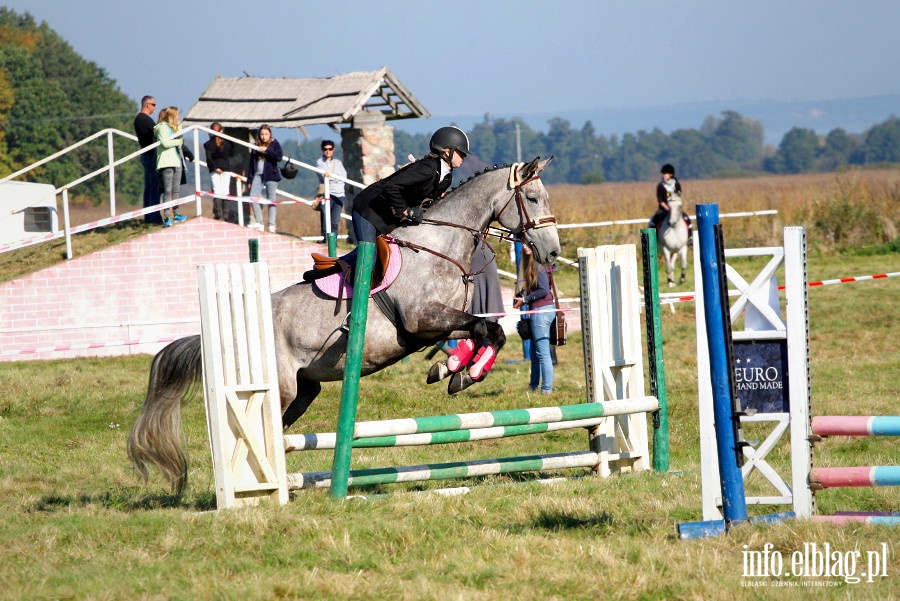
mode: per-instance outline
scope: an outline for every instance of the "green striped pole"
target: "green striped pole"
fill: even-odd
[[[552,407],[506,410],[487,412],[365,422],[356,422],[354,438],[363,438],[460,430],[578,420],[606,416],[655,411],[658,407],[657,399],[651,396],[632,399],[617,400]]]
[[[656,232],[654,228],[641,229],[641,236],[643,252],[644,300],[649,358],[651,394],[659,400],[659,409],[652,414],[653,422],[653,468],[657,471],[667,472],[669,468],[669,443],[667,398],[659,294],[658,254]]]
[[[341,400],[338,419],[337,436],[332,470],[334,475],[332,480],[330,494],[332,498],[344,499],[347,494],[353,435],[356,416],[362,360],[364,351],[365,333],[371,277],[374,259],[375,244],[370,242],[359,242],[358,253],[354,283],[353,297],[344,372]]]
[[[256,238],[252,238],[248,240],[249,252],[249,263],[257,263],[259,260],[259,240]]]
[[[591,451],[492,459],[463,462],[355,470],[349,472],[349,484],[356,486],[462,478],[530,471],[538,471],[584,467],[593,469],[599,462],[599,454]],[[287,485],[289,490],[334,487],[329,472],[292,473],[287,475]]]
[[[337,235],[331,231],[326,234],[326,240],[328,252],[328,257],[337,257]]]
[[[605,418],[601,417],[580,420],[473,429],[440,432],[361,438],[352,441],[353,448],[373,448],[428,445],[467,442],[560,431],[572,429],[593,427],[600,424]],[[291,452],[309,450],[327,450],[335,448],[336,433],[316,433],[312,434],[284,435],[285,452]]]

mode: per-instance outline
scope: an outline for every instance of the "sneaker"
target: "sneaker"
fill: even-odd
[[[276,233],[276,229],[274,225],[269,225],[268,228],[268,232],[271,233]]]
[[[542,395],[551,395],[553,391],[551,390],[542,389],[541,392]]]
[[[174,221],[177,222],[183,222],[189,219],[185,216],[180,214],[176,214],[174,217]]]
[[[263,227],[261,223],[255,222],[257,223],[252,223],[247,227],[250,229],[261,231],[263,230]]]
[[[167,218],[163,223],[163,227],[165,228],[172,227],[172,222],[171,220]]]

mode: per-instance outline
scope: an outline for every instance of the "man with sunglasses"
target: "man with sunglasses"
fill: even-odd
[[[156,102],[154,97],[147,95],[142,98],[140,111],[134,119],[134,130],[141,148],[146,148],[156,141],[154,130],[156,124],[151,116],[155,110]],[[148,151],[140,155],[140,159],[144,172],[143,208],[159,205],[160,197],[158,185],[158,177],[156,167],[156,152]],[[159,211],[152,211],[144,215],[145,224],[162,224],[162,219]]]
[[[325,178],[328,178],[330,205],[330,231],[336,235],[339,233],[339,225],[341,213],[344,206],[345,194],[345,182],[334,177],[347,178],[347,172],[341,161],[334,157],[335,145],[332,140],[323,140],[321,144],[322,156],[317,159],[316,166],[326,173],[318,173],[319,189],[324,191]],[[324,239],[326,233],[325,211],[321,209],[320,216],[321,235]]]

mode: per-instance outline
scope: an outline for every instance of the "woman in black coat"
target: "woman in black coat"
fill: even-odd
[[[422,205],[425,200],[440,198],[452,183],[452,170],[460,165],[469,152],[468,138],[462,130],[451,126],[438,129],[430,140],[430,154],[404,167],[393,174],[368,186],[353,200],[352,221],[357,241],[375,242],[377,235],[389,233],[404,222],[414,225],[421,223],[424,213]]]

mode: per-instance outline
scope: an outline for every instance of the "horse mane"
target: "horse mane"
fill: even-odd
[[[511,167],[509,164],[504,163],[501,165],[493,165],[493,167],[488,167],[481,171],[476,172],[468,178],[460,182],[445,192],[444,196],[438,199],[434,199],[428,206],[428,208],[435,207],[443,200],[452,193],[455,192],[467,184],[481,176],[502,169],[507,169]]]
[[[491,167],[486,168],[482,171],[476,172],[471,176],[465,180],[461,182],[452,188],[451,191],[461,187],[480,176],[500,169],[508,168],[511,166],[503,162],[503,164],[498,166],[496,164]]]

